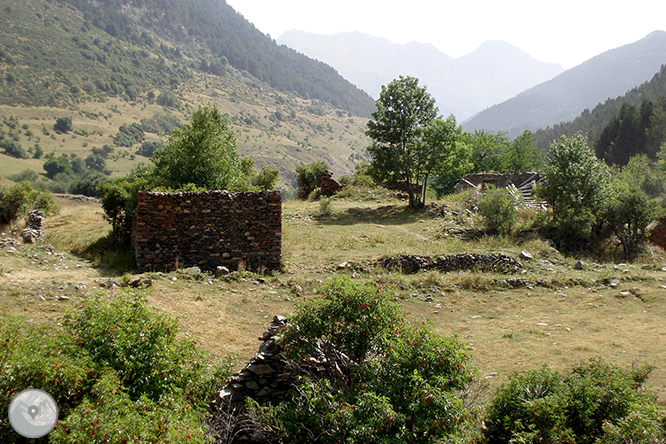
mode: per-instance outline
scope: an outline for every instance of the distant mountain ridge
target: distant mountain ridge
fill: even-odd
[[[429,91],[435,98],[442,114],[447,115],[452,113],[462,120],[487,107],[507,99],[532,86],[552,78],[564,70],[560,65],[537,61],[520,49],[501,41],[486,42],[472,53],[458,59],[448,56],[430,44],[412,42],[405,44],[395,44],[386,39],[371,36],[357,31],[327,35],[319,35],[296,30],[285,33],[276,41],[332,66],[344,77],[375,98],[379,96],[381,86],[402,75],[409,75],[419,78],[421,84],[427,86]]]
[[[655,31],[639,41],[605,52],[567,71],[548,81],[533,87],[502,103],[496,105],[477,114],[463,124],[464,128],[469,131],[484,129],[491,132],[503,131],[508,132],[510,136],[516,136],[526,129],[535,130],[573,119],[583,111],[607,100],[623,94],[653,77],[666,62],[666,31]]]

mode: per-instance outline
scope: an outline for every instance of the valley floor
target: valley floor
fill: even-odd
[[[319,202],[285,202],[283,206],[283,271],[266,277],[264,283],[257,280],[260,276],[248,273],[222,278],[180,270],[168,273],[147,273],[153,284],[147,295],[152,307],[179,316],[183,334],[193,336],[199,345],[219,357],[235,355],[240,368],[259,348],[258,338],[275,313],[290,316],[296,303],[304,297],[314,297],[335,276],[346,275],[353,279],[379,282],[386,293],[401,300],[403,309],[411,318],[428,320],[443,335],[460,335],[470,351],[482,378],[492,386],[507,380],[509,373],[547,365],[560,370],[597,356],[624,367],[640,363],[656,366],[649,383],[666,403],[666,323],[666,267],[663,251],[655,249],[651,258],[632,264],[610,264],[588,263],[581,271],[574,268],[577,258],[564,257],[545,242],[529,234],[516,238],[470,236],[476,232],[469,214],[461,225],[457,224],[460,202],[438,202],[425,212],[408,212],[402,200],[368,200],[360,201],[333,200],[332,216],[319,216]],[[48,326],[58,322],[67,311],[97,293],[110,294],[127,290],[100,288],[111,278],[121,283],[132,275],[109,271],[100,264],[113,259],[108,257],[92,262],[79,253],[110,231],[99,204],[60,197],[61,213],[47,220],[47,242],[56,248],[51,253],[38,246],[0,244],[0,313],[24,317],[26,322]],[[402,254],[502,253],[518,258],[522,250],[531,253],[533,260],[520,259],[525,271],[514,275],[464,271],[451,273],[425,272],[409,275],[384,269],[376,261],[383,256]]]

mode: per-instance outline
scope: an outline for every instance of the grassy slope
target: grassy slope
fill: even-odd
[[[493,385],[506,380],[508,373],[547,364],[560,369],[597,355],[626,367],[637,361],[657,366],[649,383],[663,394],[666,383],[666,352],[663,347],[666,309],[662,250],[656,251],[651,262],[631,264],[590,264],[585,271],[573,270],[574,259],[564,258],[546,244],[527,235],[518,241],[500,238],[458,239],[460,229],[451,216],[436,218],[427,213],[416,214],[404,212],[405,203],[395,200],[353,202],[334,200],[332,218],[318,218],[318,203],[286,201],[283,208],[283,247],[285,271],[268,278],[266,284],[259,284],[250,276],[236,281],[210,278],[194,279],[183,273],[153,274],[154,283],[150,300],[153,307],[181,315],[184,334],[194,335],[202,347],[220,356],[237,354],[242,364],[256,352],[259,336],[274,314],[289,315],[299,298],[316,296],[324,284],[338,274],[352,275],[352,269],[338,270],[341,260],[363,264],[355,279],[380,281],[385,292],[401,299],[404,310],[412,318],[427,318],[442,335],[459,334],[468,345],[482,374]],[[0,312],[22,315],[36,323],[56,323],[65,310],[99,290],[99,284],[115,274],[71,254],[48,255],[37,247],[20,247],[15,254],[0,248]],[[543,281],[546,285],[515,289],[505,284],[507,276],[470,272],[445,274],[430,272],[408,276],[384,270],[371,264],[382,255],[402,253],[444,253],[500,251],[517,256],[523,248],[535,255],[520,278]],[[48,241],[62,249],[80,250],[107,232],[109,226],[103,221],[99,204],[81,204],[60,198],[63,208],[59,215],[47,220]],[[603,283],[606,278],[622,279],[617,289]],[[69,300],[57,299],[64,294]]]
[[[146,90],[135,102],[106,97],[98,91],[89,96],[83,90],[72,98],[63,89],[63,77],[74,86],[96,81],[96,73],[107,76],[110,66],[86,61],[82,56],[85,51],[74,43],[74,38],[94,49],[92,41],[96,38],[126,47],[128,53],[108,56],[111,67],[132,68],[128,60],[132,50],[126,43],[118,42],[95,27],[84,34],[78,31],[85,23],[81,15],[58,4],[49,5],[43,0],[31,0],[27,2],[12,2],[11,14],[5,14],[9,24],[0,35],[13,59],[13,64],[0,63],[0,95],[13,103],[11,97],[16,94],[27,94],[38,102],[48,102],[49,97],[64,97],[57,107],[50,106],[0,105],[0,131],[8,134],[10,129],[1,120],[12,116],[19,117],[19,125],[15,130],[25,150],[39,143],[46,153],[69,154],[85,157],[92,153],[92,148],[112,143],[120,126],[152,117],[155,112],[167,110],[148,99]],[[352,154],[363,155],[369,141],[363,133],[368,119],[353,116],[319,102],[300,99],[293,95],[281,93],[243,72],[228,67],[222,76],[207,75],[189,70],[189,80],[182,77],[174,91],[183,104],[182,110],[173,111],[185,123],[197,105],[214,103],[228,114],[238,138],[240,154],[254,157],[258,165],[270,164],[280,167],[284,181],[291,183],[296,165],[317,160],[326,160],[339,175],[353,170]],[[40,162],[33,160],[16,160],[0,153],[0,176],[15,174],[25,169],[43,172]],[[107,163],[118,176],[144,158],[129,159],[139,146],[129,148],[116,147],[116,158]],[[55,135],[52,130],[56,117],[72,116],[74,128],[98,132],[89,136],[71,134]],[[145,63],[146,77],[154,76],[152,62],[158,56],[153,54],[139,63]],[[284,117],[283,122],[272,117],[278,110]],[[158,139],[157,135],[146,133],[146,140]],[[17,79],[12,82],[5,80],[9,72]],[[27,42],[23,47],[14,43],[18,40]],[[323,115],[313,114],[312,109],[323,111]],[[152,91],[158,96],[161,87]],[[51,67],[47,60],[53,60],[55,66]],[[43,17],[37,20],[35,11]]]

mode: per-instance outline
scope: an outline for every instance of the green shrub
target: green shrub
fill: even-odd
[[[212,363],[206,353],[198,350],[192,341],[178,338],[178,321],[148,308],[142,292],[115,294],[110,302],[99,295],[67,315],[62,326],[39,329],[27,326],[26,322],[12,318],[0,318],[0,408],[6,410],[13,396],[24,389],[38,387],[50,393],[58,403],[59,423],[50,435],[51,442],[66,443],[143,442],[147,443],[170,442],[206,442],[204,418],[215,391],[231,376],[230,363]],[[6,421],[0,421],[0,442],[16,442],[18,438]]]
[[[12,223],[21,217],[26,217],[32,210],[42,210],[47,215],[55,214],[59,209],[52,194],[36,188],[28,182],[25,181],[11,186],[7,185],[0,185],[0,224],[5,224]]]
[[[130,147],[144,139],[144,130],[141,124],[133,123],[129,125],[125,124],[121,125],[118,132],[114,138],[114,143],[118,146],[126,147]]]
[[[321,199],[319,205],[320,206],[319,210],[319,214],[324,217],[329,217],[332,213],[332,200],[330,197],[326,197]]]
[[[346,278],[334,282],[326,288],[322,297],[306,301],[297,307],[296,312],[284,333],[282,342],[287,356],[300,362],[307,362],[312,359],[337,365],[329,365],[323,375],[315,373],[301,379],[296,390],[292,391],[282,406],[266,410],[262,413],[277,424],[290,441],[303,442],[317,438],[317,442],[381,443],[434,442],[438,439],[455,436],[465,428],[466,412],[457,393],[470,383],[476,371],[469,362],[470,358],[457,338],[445,338],[438,335],[425,323],[411,323],[405,319],[397,302],[384,294],[375,285],[354,283]]]
[[[299,165],[296,169],[296,177],[298,186],[298,190],[297,194],[298,198],[304,200],[308,198],[314,189],[319,188],[325,171],[329,169],[329,165],[321,160],[313,163],[305,165]]]
[[[72,118],[68,116],[66,117],[60,117],[56,119],[56,122],[53,127],[54,130],[59,133],[66,133],[73,130],[73,127]]]
[[[479,213],[482,217],[486,231],[493,234],[509,234],[513,229],[517,220],[516,201],[506,189],[500,188],[490,188],[485,191],[483,196],[477,204],[479,209]]]
[[[20,159],[28,159],[29,156],[24,149],[20,143],[14,140],[7,139],[0,141],[0,148],[4,149],[5,154]]]
[[[553,442],[589,444],[608,438],[613,443],[612,434],[639,422],[655,423],[656,419],[654,397],[642,391],[641,387],[651,369],[629,372],[596,358],[574,368],[564,376],[547,368],[511,375],[509,382],[498,388],[486,411],[486,436],[489,443],[522,442],[526,443]]]

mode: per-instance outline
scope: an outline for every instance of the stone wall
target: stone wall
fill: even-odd
[[[137,212],[132,229],[132,241],[135,251],[137,265],[140,269],[159,270],[198,266],[203,270],[214,271],[219,265],[238,270],[239,266],[254,270],[281,268],[281,192],[269,191],[257,193],[244,192],[208,191],[206,192],[154,193],[143,192],[139,193]]]

